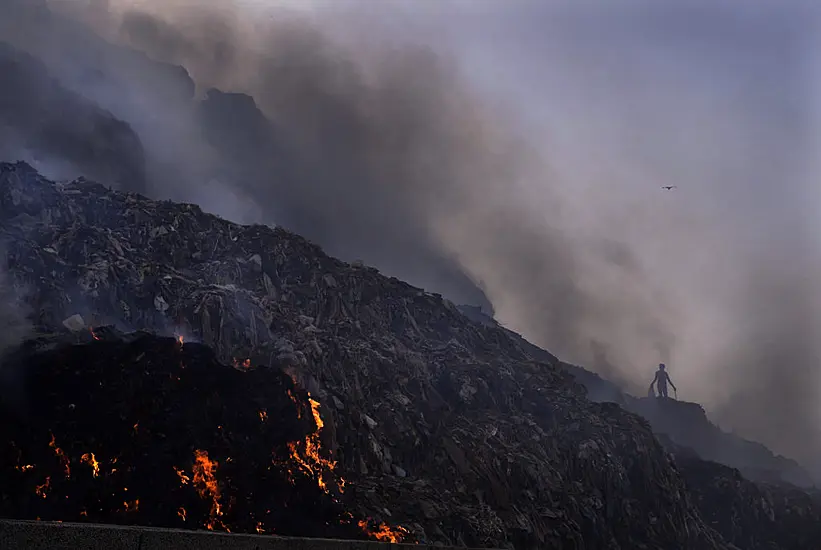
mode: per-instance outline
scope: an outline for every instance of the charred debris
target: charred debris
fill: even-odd
[[[203,345],[145,333],[123,334],[108,327],[88,329],[72,337],[41,337],[28,342],[6,359],[4,369],[21,369],[22,397],[17,407],[4,411],[3,426],[0,513],[5,516],[65,521],[85,521],[215,530],[366,539],[370,533],[366,518],[353,518],[338,501],[345,481],[334,473],[335,464],[323,457],[320,405],[281,371],[255,368],[244,361],[233,368],[218,364],[212,351]],[[393,529],[396,537],[405,535],[400,529]]]
[[[614,403],[595,403],[566,368],[541,358],[503,329],[471,320],[448,301],[366,267],[330,259],[319,247],[281,228],[237,225],[205,213],[194,205],[159,202],[83,180],[57,184],[47,180],[26,164],[0,164],[0,227],[8,259],[6,284],[25,299],[33,323],[24,344],[8,343],[4,366],[0,513],[13,517],[100,521],[299,535],[374,538],[499,548],[676,548],[700,550],[740,548],[806,548],[821,545],[816,496],[793,487],[752,483],[730,468],[703,460],[656,437],[647,421]],[[775,529],[761,539],[761,513],[798,535]]]

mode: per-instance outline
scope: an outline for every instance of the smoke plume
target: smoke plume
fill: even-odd
[[[63,88],[92,101],[133,127],[145,150],[146,176],[140,190],[153,196],[188,201],[236,221],[278,223],[305,235],[344,259],[359,259],[458,301],[492,307],[500,321],[563,358],[595,369],[642,394],[657,362],[666,362],[682,398],[703,402],[717,420],[811,465],[821,454],[818,347],[819,252],[816,222],[817,169],[808,162],[814,142],[816,15],[796,2],[699,3],[659,7],[650,2],[461,2],[364,2],[118,1],[55,1],[45,4],[4,0],[18,15],[14,25],[0,23],[0,39],[41,58]]]

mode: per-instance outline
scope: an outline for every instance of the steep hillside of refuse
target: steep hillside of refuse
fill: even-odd
[[[819,547],[821,539],[821,494],[816,491],[809,492],[780,484],[753,483],[746,479],[736,470],[715,462],[701,460],[693,456],[678,453],[677,462],[695,502],[707,523],[717,529],[726,540],[746,550],[802,550]]]
[[[404,525],[418,540],[467,545],[526,548],[729,548],[700,518],[673,463],[643,420],[612,404],[590,402],[569,374],[548,364],[533,361],[506,332],[471,322],[447,301],[367,268],[338,262],[307,241],[284,230],[260,226],[240,226],[201,212],[197,206],[152,201],[137,195],[122,194],[85,180],[55,186],[24,164],[0,165],[0,218],[11,275],[26,286],[39,330],[54,331],[75,314],[69,326],[112,324],[178,334],[212,347],[222,362],[245,361],[285,371],[320,403],[326,450],[349,485],[344,502],[349,513],[383,523]]]
[[[506,331],[534,359],[558,366],[574,376],[587,390],[589,398],[595,401],[617,403],[648,420],[655,433],[667,436],[678,446],[692,449],[703,459],[720,463],[740,470],[748,479],[769,483],[784,483],[805,487],[812,487],[816,482],[810,474],[795,461],[776,455],[762,444],[747,440],[735,434],[725,432],[710,421],[703,407],[698,404],[671,399],[637,398],[622,391],[619,386],[604,378],[580,367],[562,362],[548,352],[528,342],[519,335],[502,327],[491,317],[474,307],[460,305],[460,310],[474,321]]]
[[[738,469],[746,478],[765,483],[791,484],[801,487],[812,487],[816,482],[809,473],[794,461],[775,454],[762,444],[747,440],[737,435],[723,431],[709,420],[703,407],[696,403],[677,401],[671,399],[639,398],[628,396],[625,400],[626,408],[648,419],[655,432],[665,434],[678,444],[695,450],[702,459],[717,462]]]

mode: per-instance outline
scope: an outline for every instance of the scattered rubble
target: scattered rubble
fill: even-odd
[[[646,421],[613,403],[593,403],[570,373],[551,363],[533,360],[520,342],[499,328],[475,323],[440,298],[392,278],[330,258],[315,245],[281,228],[237,225],[206,214],[194,205],[152,201],[138,195],[117,193],[85,179],[55,186],[23,163],[0,165],[0,224],[8,242],[9,270],[30,292],[39,331],[65,330],[62,321],[76,314],[95,326],[109,324],[179,336],[214,349],[215,358],[197,369],[226,369],[231,375],[285,372],[294,385],[320,402],[322,459],[335,462],[328,479],[345,479],[338,496],[333,482],[304,498],[336,498],[345,511],[378,533],[385,526],[402,525],[410,538],[421,542],[504,548],[676,548],[700,550],[735,548],[704,520],[670,454],[659,444]],[[269,457],[272,441],[256,441],[241,422],[253,423],[254,430],[284,431],[314,416],[306,408],[300,419],[285,411],[286,380],[275,393],[256,384],[214,385],[206,393],[223,425],[248,438],[246,456]],[[175,465],[193,480],[193,451],[203,449],[218,463],[216,478],[229,469],[230,454],[200,406],[198,414],[162,429],[184,431],[188,461],[174,454]],[[226,497],[246,494],[248,510],[260,510],[254,499],[265,498],[243,484],[243,491],[220,490],[220,522],[239,505],[222,506]],[[198,523],[215,515],[215,494],[209,502],[190,492]],[[112,441],[134,448],[127,413],[124,421]],[[106,450],[90,447],[65,452],[72,458],[92,451],[102,466]],[[27,484],[9,492],[39,503],[35,489]],[[67,481],[52,474],[47,494],[57,495]],[[116,493],[117,501],[108,503],[108,515],[122,508],[122,493]],[[161,503],[140,499],[139,514]],[[303,432],[277,439],[306,443]],[[179,518],[178,510],[167,509],[164,518]],[[165,476],[180,484],[172,467]],[[268,422],[259,422],[261,409],[266,409]]]

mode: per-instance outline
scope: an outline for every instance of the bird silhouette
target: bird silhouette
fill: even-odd
[[[662,189],[667,190],[671,190],[675,188],[677,188],[677,186],[673,185],[671,186],[662,186]]]

